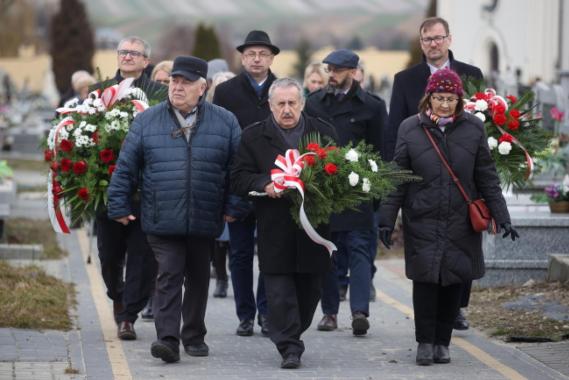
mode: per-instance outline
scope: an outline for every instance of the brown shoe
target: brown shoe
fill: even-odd
[[[128,321],[123,321],[118,324],[118,331],[117,335],[119,339],[124,340],[134,340],[137,338],[133,323]]]
[[[329,315],[325,314],[320,322],[318,323],[317,328],[320,331],[332,331],[337,329],[337,316],[335,315]]]

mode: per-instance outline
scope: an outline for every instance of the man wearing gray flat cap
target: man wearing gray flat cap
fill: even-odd
[[[126,226],[135,220],[131,207],[132,195],[139,188],[141,196],[141,221],[143,230],[158,262],[158,270],[154,302],[157,339],[151,346],[151,355],[168,363],[180,360],[179,351],[180,339],[187,354],[191,356],[208,356],[209,349],[204,340],[206,329],[204,321],[208,297],[210,257],[215,239],[223,229],[225,215],[229,213],[228,175],[231,162],[240,140],[240,128],[235,116],[222,108],[204,101],[208,63],[192,56],[178,56],[174,61],[168,92],[168,99],[148,109],[136,117],[124,141],[108,191],[109,201],[108,216]],[[182,285],[185,289],[182,299]],[[180,331],[181,316],[183,324]]]
[[[337,142],[340,147],[351,143],[354,147],[361,141],[373,146],[374,150],[380,154],[383,145],[382,136],[387,120],[386,104],[382,99],[361,89],[359,83],[353,79],[359,60],[359,56],[349,49],[340,49],[332,52],[323,60],[329,73],[328,86],[309,95],[305,109],[308,115],[322,118],[334,126],[338,137]],[[331,236],[338,249],[333,256],[333,269],[324,277],[321,304],[324,315],[318,326],[319,331],[331,331],[337,328],[336,318],[339,308],[338,277],[336,267],[338,260],[348,259],[350,274],[350,294],[349,298],[352,315],[352,329],[355,336],[365,335],[370,327],[368,319],[369,310],[371,267],[374,254],[369,248],[374,239],[377,239],[377,227],[374,228],[374,211],[377,205],[367,202],[358,205],[358,210],[347,210],[341,213],[332,215],[330,222]]]

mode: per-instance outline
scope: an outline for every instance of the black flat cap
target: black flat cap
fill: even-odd
[[[339,49],[334,51],[324,58],[323,63],[345,68],[350,68],[352,69],[357,67],[359,60],[359,56],[352,51],[347,49]]]
[[[240,45],[236,48],[239,52],[243,53],[244,49],[251,46],[265,46],[269,48],[272,52],[275,55],[279,54],[280,50],[278,47],[272,44],[269,37],[267,33],[263,31],[254,30],[249,32],[245,40],[244,44]]]
[[[171,76],[181,76],[191,81],[195,81],[201,77],[205,79],[207,76],[208,66],[207,62],[199,58],[191,56],[177,56],[174,60]]]

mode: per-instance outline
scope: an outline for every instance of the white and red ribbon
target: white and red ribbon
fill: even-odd
[[[304,209],[304,184],[300,178],[300,174],[304,166],[304,157],[315,154],[314,152],[310,152],[300,155],[299,151],[295,149],[289,149],[285,152],[285,156],[278,155],[275,161],[275,165],[281,169],[271,169],[271,178],[274,184],[275,192],[281,192],[289,188],[293,188],[299,191],[302,201],[299,212],[299,219],[304,230],[312,241],[325,247],[328,251],[330,255],[337,249],[333,242],[325,239],[316,231],[309,221]]]

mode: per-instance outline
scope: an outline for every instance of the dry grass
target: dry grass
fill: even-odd
[[[43,244],[44,250],[43,259],[58,259],[67,255],[67,252],[61,249],[57,242],[57,236],[48,220],[40,220],[21,218],[15,218],[4,221],[6,222],[3,241],[12,244]]]
[[[519,340],[540,340],[538,339],[557,341],[564,339],[569,339],[569,320],[559,321],[545,317],[539,309],[527,310],[514,310],[504,307],[505,303],[514,301],[526,296],[538,296],[542,301],[551,302],[569,308],[569,284],[553,283],[539,283],[532,286],[524,287],[504,287],[473,290],[469,307],[467,308],[468,318],[473,326],[482,329],[492,336],[498,337],[506,341]]]
[[[42,269],[35,266],[31,266],[20,268],[13,267],[4,261],[0,261],[0,316],[0,327],[7,327],[37,329],[45,329],[68,330],[72,328],[73,324],[69,314],[70,308],[76,306],[74,285],[65,283],[45,273]]]

